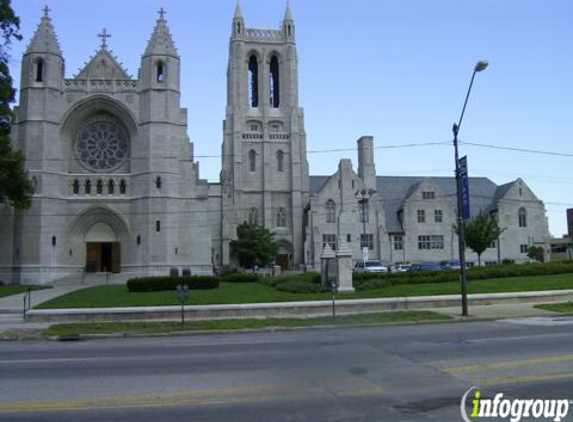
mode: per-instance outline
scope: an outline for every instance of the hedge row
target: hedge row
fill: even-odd
[[[482,267],[474,267],[467,270],[467,280],[481,280],[485,279],[548,275],[568,273],[573,273],[573,261],[561,261],[542,264],[516,264],[498,265]],[[354,285],[357,291],[369,290],[386,287],[390,285],[405,284],[419,284],[453,282],[459,280],[459,270],[449,270],[447,271],[424,272],[386,273],[377,273],[376,276],[360,277],[356,277],[358,274],[353,275]]]
[[[127,287],[129,292],[143,292],[166,291],[172,291],[176,290],[177,285],[183,284],[188,286],[190,290],[197,290],[216,289],[219,285],[219,281],[217,278],[210,276],[159,276],[155,277],[142,277],[129,279],[127,282]]]

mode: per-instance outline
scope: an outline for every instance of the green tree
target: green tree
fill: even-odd
[[[478,265],[481,265],[481,255],[503,232],[506,228],[500,228],[496,218],[490,213],[482,210],[477,216],[464,223],[464,234],[466,246],[473,250],[478,256]]]
[[[541,246],[537,246],[533,245],[528,248],[527,256],[531,259],[534,260],[541,262],[544,262],[544,248]]]
[[[278,251],[278,245],[274,239],[274,234],[267,229],[261,226],[248,224],[246,221],[237,227],[237,239],[230,242],[231,254],[238,260],[241,267],[250,268],[256,265],[263,266],[267,266],[274,262]]]
[[[31,197],[34,191],[33,183],[28,179],[24,166],[24,156],[21,151],[14,150],[11,145],[10,134],[12,119],[12,111],[9,105],[15,101],[15,91],[12,78],[9,71],[9,51],[12,40],[21,40],[19,32],[19,19],[15,14],[11,6],[11,0],[0,0],[0,35],[2,39],[0,46],[0,201],[7,201],[11,205],[19,209],[27,209],[31,204]]]

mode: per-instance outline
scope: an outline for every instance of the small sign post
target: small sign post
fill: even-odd
[[[181,305],[181,324],[184,325],[184,306],[189,294],[189,286],[186,284],[180,285],[182,284],[176,286],[177,294],[177,298]]]

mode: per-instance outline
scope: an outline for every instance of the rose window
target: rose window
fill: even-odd
[[[80,131],[76,140],[75,151],[77,157],[83,165],[92,170],[99,171],[107,171],[115,169],[124,163],[129,155],[128,140],[127,135],[121,126],[111,121],[95,121],[84,126]]]

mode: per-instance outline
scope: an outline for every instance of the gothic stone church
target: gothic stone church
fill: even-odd
[[[369,248],[369,256],[389,263],[457,258],[456,238],[452,227],[455,220],[455,181],[451,178],[378,177],[375,169],[372,137],[358,139],[358,172],[353,171],[351,160],[341,160],[338,172],[329,176],[309,176],[303,109],[299,106],[295,25],[288,6],[279,29],[247,28],[238,3],[232,22],[227,79],[228,94],[222,146],[222,166],[219,184],[201,180],[187,133],[187,115],[180,100],[180,59],[162,10],[141,60],[137,79],[132,78],[108,49],[106,31],[100,34],[102,41],[98,51],[73,79],[65,76],[64,59],[47,8],[22,58],[21,83],[12,134],[13,144],[24,152],[28,171],[36,188],[31,208],[22,213],[0,203],[0,246],[0,280],[17,283],[47,283],[65,280],[75,281],[109,272],[119,281],[135,275],[166,274],[173,268],[196,274],[211,273],[215,267],[232,264],[229,245],[242,221],[263,225],[274,232],[280,247],[276,263],[284,268],[319,268],[320,253],[327,244],[336,249],[343,241],[353,250],[355,259],[361,258],[363,246]],[[546,245],[549,237],[544,206],[521,179],[499,187],[486,178],[470,179],[472,215],[484,209],[496,214],[506,232],[484,255],[485,262],[497,262],[504,258],[524,261],[529,244]],[[468,250],[468,262],[476,259]]]

